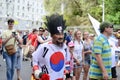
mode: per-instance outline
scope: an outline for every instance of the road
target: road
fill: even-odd
[[[21,74],[22,80],[30,80],[30,78],[32,71],[30,64],[30,61],[23,61],[22,65]],[[6,77],[6,67],[5,60],[4,62],[1,55],[0,58],[0,65],[1,63],[0,72],[0,80],[7,80]],[[15,75],[13,80],[17,80],[16,76],[16,72],[15,70]]]
[[[21,73],[22,80],[32,80],[30,78],[32,71],[30,64],[30,61],[23,61]],[[1,55],[0,58],[0,65],[1,63],[0,70],[0,80],[7,80],[6,77],[6,69],[5,60],[4,62]],[[120,67],[117,68],[118,80],[120,80]],[[15,71],[14,80],[18,80],[16,78],[16,73]],[[81,78],[80,80],[82,80]]]

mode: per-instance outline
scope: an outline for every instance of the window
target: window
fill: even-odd
[[[20,0],[18,0],[18,3],[20,3]]]
[[[22,13],[22,17],[24,17],[24,13]]]
[[[20,7],[18,5],[18,11]]]
[[[17,12],[17,16],[19,16],[19,12]]]
[[[25,8],[23,6],[22,10],[23,8],[23,12]]]

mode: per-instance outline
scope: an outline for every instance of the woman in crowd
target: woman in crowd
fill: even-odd
[[[83,41],[84,50],[83,55],[84,53],[83,57],[83,61],[84,65],[83,67],[84,71],[83,80],[87,80],[87,78],[90,66],[90,56],[92,52],[92,43],[90,39],[89,38],[89,32],[85,31],[83,34],[83,38],[84,42]]]
[[[82,31],[79,30],[75,31],[74,36],[74,43],[75,47],[74,45],[74,50],[75,64],[74,68],[76,80],[79,80],[80,79],[80,75],[82,70],[82,62],[83,58],[82,60],[83,48],[83,43],[81,39],[81,32]]]

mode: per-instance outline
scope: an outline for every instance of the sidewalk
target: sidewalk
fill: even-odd
[[[30,64],[30,61],[23,61],[22,70],[21,72],[22,80],[30,80],[30,78],[32,71]],[[4,62],[1,55],[0,57],[0,65],[1,63],[0,70],[0,80],[6,80],[6,69],[5,60]],[[117,71],[116,69],[118,76],[118,80],[120,79],[120,67],[117,67]],[[81,75],[81,79],[79,80],[83,80],[83,77],[82,79],[84,72],[82,71]],[[16,80],[16,71],[15,73],[14,80]]]

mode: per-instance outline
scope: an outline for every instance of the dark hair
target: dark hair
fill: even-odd
[[[116,30],[119,31],[120,29],[120,28],[118,29]]]
[[[106,22],[102,22],[100,25],[100,29],[99,29],[101,33],[103,33],[105,29],[105,28],[112,27],[113,27],[113,24]]]
[[[39,29],[45,29],[43,27],[39,27]]]
[[[8,19],[7,23],[8,21],[8,25],[10,23],[14,23],[14,20],[12,19]]]
[[[33,29],[32,33],[33,31],[33,33],[39,30],[35,29]]]
[[[44,33],[45,29],[43,27],[39,27],[39,31],[43,31]]]

